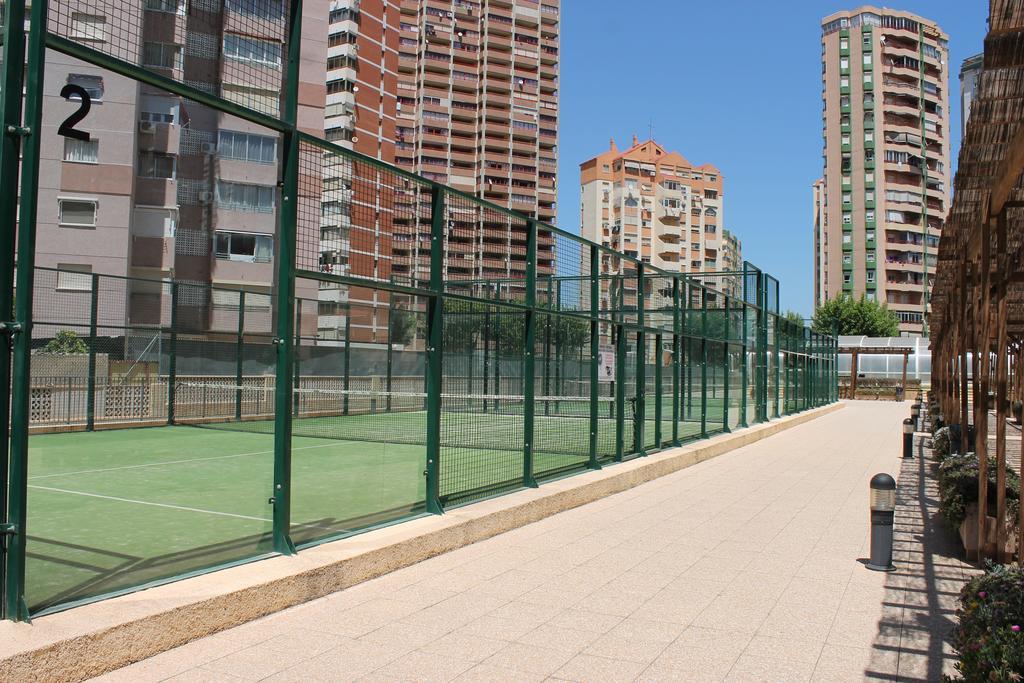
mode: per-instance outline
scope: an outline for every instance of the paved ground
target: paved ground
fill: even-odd
[[[865,678],[935,680],[951,668],[944,637],[951,623],[952,605],[966,571],[933,518],[934,493],[918,459],[902,463],[898,458],[902,418],[909,414],[909,404],[855,402],[838,412],[664,478],[247,625],[208,637],[106,676],[107,681],[181,680],[186,681],[434,680],[705,681],[851,681]],[[861,562],[868,554],[868,481],[877,471],[900,472],[902,464],[896,573],[886,574],[868,571]]]

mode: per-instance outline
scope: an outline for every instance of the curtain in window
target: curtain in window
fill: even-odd
[[[92,140],[86,141],[67,138],[65,141],[65,148],[64,159],[67,161],[87,163],[96,163],[98,159],[98,140]]]
[[[256,239],[255,258],[256,261],[265,263],[271,261],[273,252],[273,241],[268,237],[259,237]]]

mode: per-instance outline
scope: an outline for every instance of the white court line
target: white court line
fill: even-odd
[[[176,505],[151,502],[117,497],[71,490],[37,485],[29,485],[28,488],[71,494],[116,501],[130,503],[202,513],[245,519],[266,522],[271,522],[272,520],[260,517],[215,511]]]
[[[252,456],[257,455],[274,454],[273,449],[264,451],[216,456],[149,463],[79,471],[30,476],[28,480],[33,480],[93,473],[99,473],[176,464]],[[314,446],[292,447],[293,451],[299,450],[336,447],[336,442]]]
[[[198,508],[130,499],[118,497],[38,485],[28,485],[28,487],[52,492],[57,492],[129,503],[186,511],[258,521],[272,523],[273,519],[210,510]],[[292,527],[304,527],[330,530],[334,531],[336,527],[330,527],[309,523],[292,523]]]

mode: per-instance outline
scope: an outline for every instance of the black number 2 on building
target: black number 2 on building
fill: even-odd
[[[75,126],[87,116],[91,108],[91,98],[85,88],[76,84],[67,84],[62,89],[59,95],[72,102],[72,97],[76,96],[80,103],[79,108],[64,120],[57,130],[59,135],[83,141],[90,142],[90,136],[88,132],[75,129]]]

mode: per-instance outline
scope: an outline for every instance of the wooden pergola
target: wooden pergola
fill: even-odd
[[[916,350],[906,347],[866,347],[858,346],[840,346],[839,354],[851,353],[851,373],[850,398],[856,398],[859,357],[861,355],[903,355],[901,387],[906,390],[909,356]]]
[[[996,416],[994,465],[997,479],[995,560],[1008,561],[1003,549],[1006,545],[1006,424],[1010,402],[1023,399],[1024,369],[1021,354],[1024,337],[1024,272],[1021,261],[1024,250],[1024,186],[1020,175],[1024,166],[1024,4],[1019,0],[991,0],[983,64],[960,152],[952,205],[940,241],[931,312],[933,363],[932,381],[947,422],[965,426],[973,422],[977,434],[975,447],[979,462],[979,559],[986,555],[988,492],[987,482],[992,464],[987,441],[989,417],[988,394],[994,384]],[[1022,506],[1017,551],[1019,559],[1024,542],[1024,510]],[[962,450],[968,450],[968,429],[962,428]],[[973,386],[967,385],[970,368]]]

